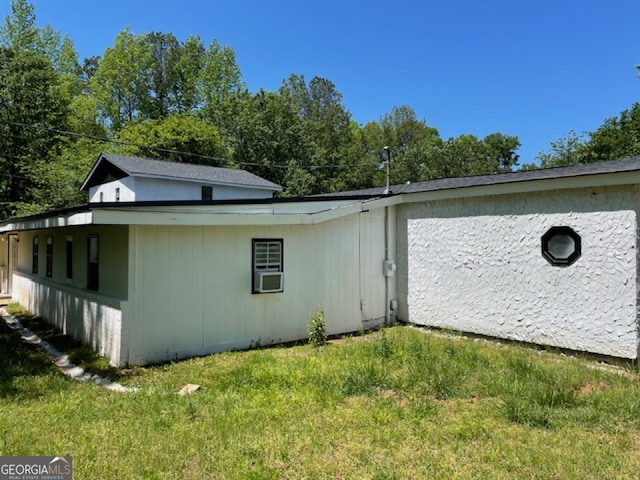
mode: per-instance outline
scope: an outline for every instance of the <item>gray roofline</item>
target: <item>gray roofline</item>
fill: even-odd
[[[173,162],[156,159],[105,153],[101,153],[80,187],[80,191],[86,191],[93,186],[92,180],[101,167],[107,164],[128,176],[153,178],[197,182],[208,184],[246,187],[274,191],[281,191],[282,187],[270,181],[244,170],[238,169],[233,169],[186,163]]]
[[[616,160],[551,168],[473,176],[444,178],[391,185],[389,195],[395,195],[430,192],[485,186],[496,186],[506,184],[561,179],[640,171],[640,155]],[[320,197],[330,197],[334,195],[346,196],[351,195],[384,195],[385,187],[376,187],[374,188],[317,195]]]
[[[202,201],[161,201],[137,202],[96,203],[77,206],[30,216],[7,219],[0,221],[0,228],[13,223],[35,220],[55,216],[70,216],[102,209],[129,209],[168,206],[239,205],[266,205],[271,204],[353,200],[364,203],[387,198],[390,205],[409,201],[415,201],[416,197],[431,200],[445,196],[449,198],[460,198],[472,195],[510,193],[529,191],[613,185],[640,184],[640,155],[613,161],[537,170],[488,175],[437,179],[393,186],[389,194],[384,195],[384,187],[347,192],[342,192],[304,197]],[[566,183],[573,178],[571,186]],[[631,173],[635,175],[625,175]]]

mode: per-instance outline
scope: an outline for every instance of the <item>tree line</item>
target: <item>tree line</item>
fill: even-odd
[[[392,183],[447,177],[506,172],[518,167],[519,138],[498,132],[479,138],[471,134],[445,139],[409,106],[397,106],[377,120],[360,125],[352,117],[335,85],[329,79],[292,74],[283,80],[279,90],[250,92],[244,82],[232,48],[213,40],[207,45],[198,35],[180,41],[171,33],[156,32],[137,34],[125,28],[101,56],[80,60],[71,40],[49,25],[38,27],[33,5],[26,0],[12,0],[11,11],[0,28],[0,218],[29,214],[87,202],[79,187],[101,151],[248,170],[283,186],[283,196],[298,196],[385,185],[385,173],[380,167],[385,160],[384,146],[393,151]],[[587,141],[570,137],[562,140],[540,159],[543,167],[562,163],[562,151],[572,149],[574,141],[588,146],[598,135],[594,135]],[[578,162],[634,150],[621,146],[616,149],[593,148],[590,154],[580,153]],[[610,131],[628,127],[626,117],[608,121],[600,128]],[[635,115],[636,142],[638,137],[637,104],[628,115]],[[610,137],[602,133],[602,143]]]

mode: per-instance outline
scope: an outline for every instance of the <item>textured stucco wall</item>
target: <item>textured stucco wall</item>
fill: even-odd
[[[627,358],[636,358],[638,346],[636,272],[636,208],[637,196],[635,188],[610,188],[597,190],[554,191],[523,195],[509,195],[407,204],[400,208],[398,223],[399,293],[406,299],[399,316],[413,323],[448,328],[503,338]],[[582,237],[582,256],[573,265],[566,267],[551,266],[541,255],[541,237],[550,226],[571,226]]]

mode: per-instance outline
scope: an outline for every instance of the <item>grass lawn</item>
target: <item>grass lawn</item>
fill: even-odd
[[[640,378],[633,369],[599,369],[596,363],[517,346],[436,335],[405,327],[389,328],[360,337],[347,338],[319,349],[305,345],[220,354],[147,368],[111,371],[123,383],[140,387],[138,393],[114,393],[91,384],[74,382],[57,372],[42,355],[23,343],[0,322],[0,455],[73,455],[74,479],[217,479],[285,478],[372,479],[473,478],[502,479],[584,479],[637,478],[640,468]],[[187,397],[174,394],[187,382],[202,385],[203,389]]]

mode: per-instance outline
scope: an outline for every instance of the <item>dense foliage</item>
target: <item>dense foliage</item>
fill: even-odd
[[[564,166],[581,163],[588,163],[613,160],[631,156],[640,155],[640,103],[635,102],[630,109],[622,111],[619,116],[606,119],[598,129],[586,135],[579,135],[572,131],[568,132],[565,136],[551,143],[551,149],[547,152],[539,153],[540,167],[544,168]]]
[[[78,189],[101,150],[185,162],[246,169],[284,186],[283,196],[296,196],[385,185],[384,149],[387,145],[392,153],[391,183],[510,171],[518,165],[519,138],[497,132],[481,138],[468,134],[446,140],[409,106],[397,106],[377,120],[361,125],[354,121],[334,83],[318,76],[308,80],[301,75],[291,74],[277,91],[247,91],[232,47],[220,45],[215,39],[207,45],[196,35],[181,41],[169,32],[135,33],[126,28],[101,55],[80,61],[71,41],[49,26],[37,27],[34,7],[26,0],[12,0],[12,11],[0,29],[0,219],[86,202],[86,196]],[[574,135],[553,144],[551,153],[541,155],[542,167],[619,157],[640,152],[638,141],[640,106],[636,105],[618,119],[610,119],[585,142]]]

